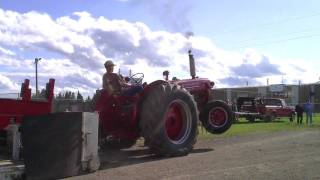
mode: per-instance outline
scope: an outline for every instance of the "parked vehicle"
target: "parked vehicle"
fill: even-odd
[[[263,98],[243,97],[239,97],[237,100],[237,106],[238,112],[234,112],[240,117],[245,117],[248,121],[253,122],[257,119],[263,120],[267,122],[269,122],[281,117],[287,117],[292,121],[294,117],[295,113],[294,107],[290,106],[287,106],[284,100],[285,99],[273,98]]]

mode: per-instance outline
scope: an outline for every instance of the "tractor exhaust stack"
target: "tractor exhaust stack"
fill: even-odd
[[[193,80],[194,79],[195,79],[196,76],[195,63],[193,55],[191,49],[188,51],[189,56],[189,60],[190,70],[190,74]]]

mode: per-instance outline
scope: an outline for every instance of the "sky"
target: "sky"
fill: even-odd
[[[223,1],[213,0],[105,0],[71,0],[67,1],[57,0],[31,0],[27,1],[15,0],[0,0],[0,93],[10,93],[19,92],[21,84],[28,77],[31,81],[31,89],[35,90],[35,67],[34,60],[37,56],[42,58],[38,65],[39,87],[43,88],[50,78],[56,79],[55,91],[79,91],[83,94],[90,95],[101,87],[102,76],[105,71],[103,65],[106,60],[111,59],[117,65],[115,71],[128,76],[130,69],[132,73],[144,73],[146,83],[162,78],[162,73],[165,69],[170,71],[170,77],[176,77],[180,79],[190,78],[189,72],[187,51],[191,48],[195,57],[197,76],[207,78],[215,82],[216,87],[258,86],[267,84],[267,79],[270,84],[286,83],[291,84],[319,82],[320,73],[319,48],[320,36],[320,1],[314,0],[303,1],[299,0],[258,0],[227,0]]]

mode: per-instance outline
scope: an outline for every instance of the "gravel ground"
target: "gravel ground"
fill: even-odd
[[[167,179],[178,180],[193,179],[197,180],[202,179],[242,179],[246,180],[251,179],[320,179],[320,133],[319,129],[313,130],[308,130],[285,132],[279,132],[270,134],[249,135],[226,138],[219,138],[212,140],[199,140],[192,153],[187,156],[172,158],[158,158],[149,153],[148,149],[143,147],[141,143],[130,149],[118,152],[112,151],[101,153],[101,170],[94,173],[70,178],[68,179],[107,179],[116,180],[149,179]]]

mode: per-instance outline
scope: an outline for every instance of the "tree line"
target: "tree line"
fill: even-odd
[[[92,101],[92,98],[89,96],[86,97],[88,98],[84,98],[82,94],[78,91],[77,92],[77,93],[70,91],[66,91],[64,92],[60,92],[56,95],[54,96],[54,100],[75,100],[81,102],[88,102]],[[33,94],[32,98],[37,99],[38,97],[38,99],[42,98],[46,98],[46,89],[42,89],[38,94]],[[94,95],[95,97],[95,94]]]

